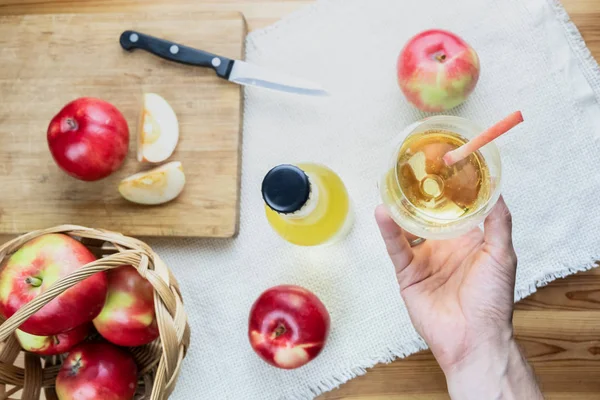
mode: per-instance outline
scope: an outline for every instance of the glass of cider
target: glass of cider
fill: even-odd
[[[408,127],[400,136],[401,143],[397,144],[393,156],[379,182],[379,187],[382,199],[396,223],[412,234],[425,239],[448,239],[462,235],[480,224],[491,211],[500,196],[501,172],[501,161],[498,149],[494,143],[490,143],[461,161],[448,167],[443,160],[443,156],[448,152],[461,146],[483,131],[481,127],[467,119],[451,116],[434,116],[418,122]]]

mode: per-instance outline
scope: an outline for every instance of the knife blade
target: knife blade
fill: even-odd
[[[167,60],[184,64],[213,69],[218,77],[237,84],[251,86],[303,95],[318,96],[326,96],[330,94],[316,84],[261,67],[244,61],[232,59],[190,47],[132,30],[127,30],[122,33],[119,41],[123,49],[130,51],[141,49]]]

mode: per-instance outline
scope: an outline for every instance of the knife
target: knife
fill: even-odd
[[[269,89],[304,95],[321,96],[328,96],[328,92],[316,84],[268,70],[262,67],[243,61],[231,59],[155,37],[135,31],[127,30],[121,34],[120,41],[121,46],[126,50],[142,49],[167,60],[185,64],[213,69],[220,78],[242,85],[254,86]]]

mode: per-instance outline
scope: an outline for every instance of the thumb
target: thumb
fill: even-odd
[[[486,219],[484,225],[484,237],[486,243],[495,248],[505,250],[512,249],[512,216],[502,196],[500,197],[492,211]]]
[[[502,196],[501,196],[492,211],[486,219],[484,225],[484,240],[489,249],[491,255],[502,265],[509,265],[516,269],[516,257],[513,245],[512,236],[512,216]]]

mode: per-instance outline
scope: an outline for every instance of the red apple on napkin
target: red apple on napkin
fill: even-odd
[[[97,259],[83,244],[68,236],[61,234],[48,234],[36,238],[28,242],[3,262],[0,274],[0,314],[7,319],[28,302],[47,290],[54,282],[87,264]],[[103,307],[107,292],[107,280],[104,272],[98,272],[63,292],[27,319],[20,327],[21,331],[40,336],[50,336],[65,332],[94,319]]]
[[[249,338],[251,346],[262,359],[273,366],[284,369],[294,369],[302,366],[318,356],[324,346],[329,333],[330,317],[325,307],[318,297],[308,290],[298,286],[288,285],[284,285],[271,288],[261,294],[252,307],[249,319]]]
[[[129,136],[129,130],[125,118],[115,106],[103,100],[92,98],[80,98],[67,104],[50,122],[47,133],[48,144],[53,157],[58,166],[70,175],[78,179],[86,181],[94,181],[107,177],[121,166],[128,152]]]
[[[478,81],[480,73],[480,63],[477,53],[462,39],[453,33],[441,30],[428,30],[417,35],[410,39],[399,55],[397,64],[398,82],[401,89],[408,100],[420,110],[428,112],[442,112],[453,108],[463,103],[474,89]]]
[[[151,283],[140,275],[134,267],[126,265],[113,270],[107,271],[108,283],[108,292],[106,302],[102,310],[93,322],[97,330],[104,338],[113,343],[122,346],[140,346],[151,342],[159,336],[159,332],[155,316],[154,301],[154,289]]]
[[[127,351],[116,346],[106,343],[86,343],[73,348],[63,363],[56,380],[56,392],[59,400],[131,400],[134,396],[137,384],[137,367],[133,358]]]

